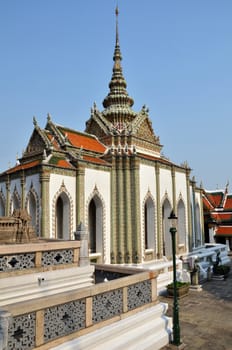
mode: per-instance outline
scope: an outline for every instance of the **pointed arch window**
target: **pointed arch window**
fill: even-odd
[[[92,253],[96,253],[96,205],[94,200],[92,199],[89,205],[89,244],[90,252]]]
[[[156,243],[155,236],[155,212],[154,203],[150,196],[148,198],[145,203],[144,208],[144,214],[145,234],[145,249],[151,249],[155,250],[155,241]]]
[[[89,204],[88,211],[88,217],[89,239],[89,243],[90,253],[92,254],[97,253],[102,255],[103,253],[103,206],[100,198],[96,195],[91,199],[91,200]]]
[[[12,197],[11,210],[12,214],[13,213],[15,209],[20,209],[20,201],[19,197],[16,192],[15,192]]]
[[[68,197],[65,192],[62,192],[58,198],[57,198],[55,211],[56,223],[56,237],[59,239],[64,239],[69,240],[70,238],[70,202]]]
[[[1,195],[0,197],[0,216],[5,216],[5,204],[3,199]]]
[[[32,192],[29,193],[27,208],[28,213],[31,217],[31,224],[34,229],[36,229],[36,222],[37,216],[36,218],[37,211],[36,204],[36,200]]]
[[[196,224],[195,231],[195,238],[196,240],[195,245],[196,247],[201,246],[202,242],[201,237],[201,232],[200,215],[200,208],[198,202],[195,207]]]

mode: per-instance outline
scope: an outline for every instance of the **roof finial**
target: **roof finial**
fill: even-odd
[[[115,10],[116,18],[116,40],[113,58],[114,63],[113,68],[113,72],[111,80],[109,84],[110,91],[107,97],[103,100],[103,105],[105,108],[109,107],[113,105],[122,105],[127,106],[130,108],[133,104],[134,102],[132,98],[128,96],[128,94],[126,90],[127,85],[123,75],[121,64],[122,58],[119,41],[118,20],[118,16],[119,12],[118,7],[117,5]]]
[[[116,17],[117,15],[118,17],[119,12],[118,7],[118,3],[115,10]]]
[[[33,116],[33,123],[35,127],[38,126],[37,121],[35,116]]]
[[[115,11],[116,19],[116,46],[120,47],[119,46],[119,39],[118,24],[118,17],[119,13],[118,6],[117,4]]]

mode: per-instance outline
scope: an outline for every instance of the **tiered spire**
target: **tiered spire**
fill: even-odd
[[[104,110],[100,111],[96,108],[96,103],[91,110],[91,117],[86,123],[86,132],[96,135],[104,145],[109,146],[111,153],[116,151],[120,154],[124,152],[124,150],[127,155],[130,148],[132,154],[139,150],[142,153],[151,154],[160,157],[160,153],[162,146],[160,145],[159,138],[155,136],[150,119],[149,118],[148,109],[144,106],[140,112],[135,112],[132,108],[134,102],[132,98],[128,95],[126,82],[123,75],[121,63],[122,58],[119,41],[118,20],[118,8],[116,8],[116,40],[113,57],[113,71],[109,86],[109,92],[103,102]]]
[[[104,100],[103,105],[106,109],[111,107],[112,109],[115,105],[116,109],[120,106],[123,107],[129,107],[133,106],[134,102],[132,98],[128,94],[126,90],[127,85],[125,80],[123,76],[121,64],[122,58],[119,42],[118,25],[118,16],[119,12],[117,7],[115,12],[116,16],[116,41],[113,59],[114,61],[113,72],[111,80],[109,84],[110,92]]]

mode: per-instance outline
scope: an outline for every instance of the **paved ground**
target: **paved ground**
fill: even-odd
[[[185,350],[232,350],[232,256],[231,259],[231,268],[229,276],[226,280],[220,281],[212,280],[203,284],[200,292],[190,290],[189,295],[179,300],[179,312],[181,336],[182,342],[186,344]],[[172,310],[173,300],[165,297],[160,297],[160,301],[167,302],[169,305],[168,315],[172,317]]]

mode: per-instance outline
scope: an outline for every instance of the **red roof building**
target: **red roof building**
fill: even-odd
[[[207,244],[213,242],[227,244],[232,250],[232,194],[228,194],[228,184],[225,189],[226,190],[203,191],[203,207],[204,211],[205,233],[205,238]]]

